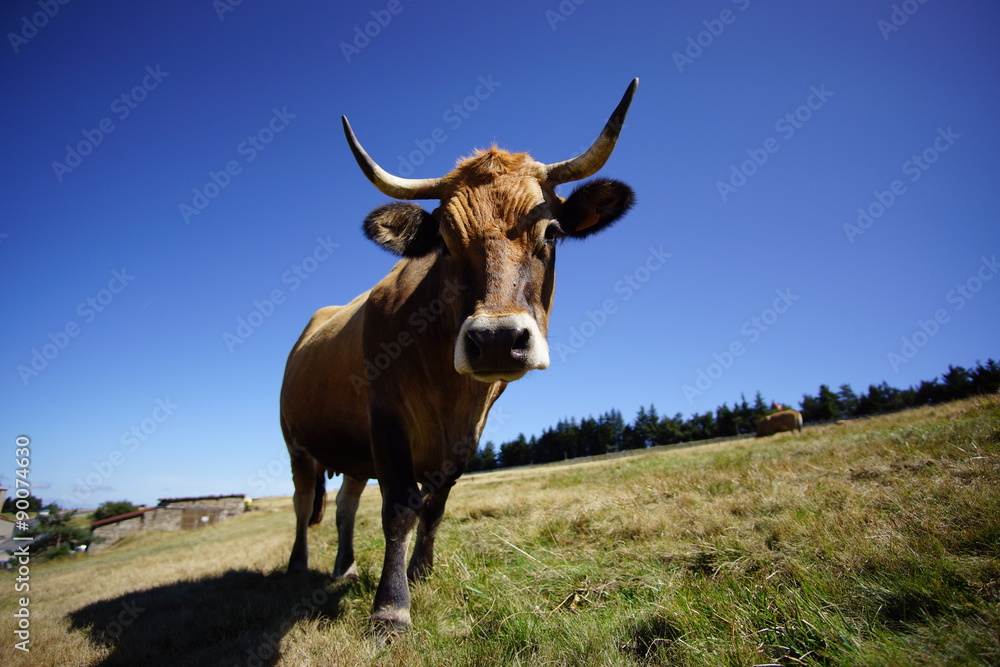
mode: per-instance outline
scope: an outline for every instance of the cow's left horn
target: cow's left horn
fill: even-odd
[[[385,171],[368,155],[358,141],[345,115],[341,117],[346,137],[356,160],[361,169],[370,182],[383,193],[390,197],[407,200],[416,199],[438,199],[442,197],[443,189],[443,179],[439,178],[429,179],[409,179],[396,176]]]
[[[592,175],[602,168],[610,157],[614,148],[639,81],[634,77],[619,104],[610,117],[601,134],[589,149],[577,157],[562,162],[551,164],[546,167],[548,181],[554,184],[564,183],[583,179]]]

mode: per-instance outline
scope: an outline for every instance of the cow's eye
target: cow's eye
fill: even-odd
[[[557,239],[561,238],[566,235],[557,220],[551,220],[545,230],[544,235],[545,242],[548,244],[552,244]]]

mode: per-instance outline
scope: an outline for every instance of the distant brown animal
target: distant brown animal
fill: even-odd
[[[801,413],[793,409],[788,409],[764,417],[758,421],[757,437],[762,437],[785,431],[792,431],[796,430],[801,432],[803,420]]]
[[[432,569],[434,541],[450,490],[476,449],[491,407],[509,383],[550,364],[546,336],[554,294],[556,240],[591,236],[617,221],[633,205],[633,191],[621,182],[600,178],[578,187],[567,199],[555,194],[556,185],[593,176],[610,158],[638,82],[634,79],[595,143],[578,157],[554,164],[538,163],[525,153],[513,154],[495,147],[477,152],[443,178],[405,179],[387,173],[363,150],[346,118],[341,119],[350,148],[366,177],[384,194],[397,199],[440,199],[431,213],[412,203],[391,203],[372,210],[363,224],[367,238],[402,258],[384,279],[346,305],[326,307],[315,313],[288,357],[280,399],[282,431],[291,457],[297,533],[289,562],[290,572],[307,570],[307,527],[320,522],[325,506],[325,475],[344,474],[337,500],[338,551],[333,572],[336,577],[357,577],[353,548],[354,517],[368,479],[377,477],[382,495],[382,522],[386,545],[384,563],[371,614],[376,624],[392,630],[411,626],[408,581],[424,577]],[[417,541],[407,567],[406,553],[415,528]]]

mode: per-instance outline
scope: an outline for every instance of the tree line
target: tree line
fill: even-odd
[[[521,433],[514,440],[497,445],[488,440],[473,456],[466,468],[468,472],[543,463],[663,445],[754,433],[760,418],[777,411],[776,404],[767,404],[759,390],[751,403],[743,396],[731,407],[726,403],[712,411],[691,414],[687,419],[680,413],[670,416],[660,416],[654,405],[640,407],[634,419],[627,424],[619,410],[613,409],[596,417],[564,418],[538,435],[527,438]],[[799,404],[805,422],[812,423],[874,415],[1000,391],[1000,364],[990,358],[985,364],[978,362],[971,368],[950,365],[942,376],[905,389],[894,388],[884,381],[859,394],[848,384],[843,384],[835,391],[825,384],[820,385],[816,395],[804,394]]]

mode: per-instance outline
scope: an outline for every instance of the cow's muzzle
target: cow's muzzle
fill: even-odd
[[[524,313],[496,316],[475,316],[467,318],[461,327],[455,349],[455,368],[459,373],[470,374],[476,379],[484,382],[513,381],[521,378],[530,370],[546,369],[549,365],[549,353],[548,346],[534,319]]]

